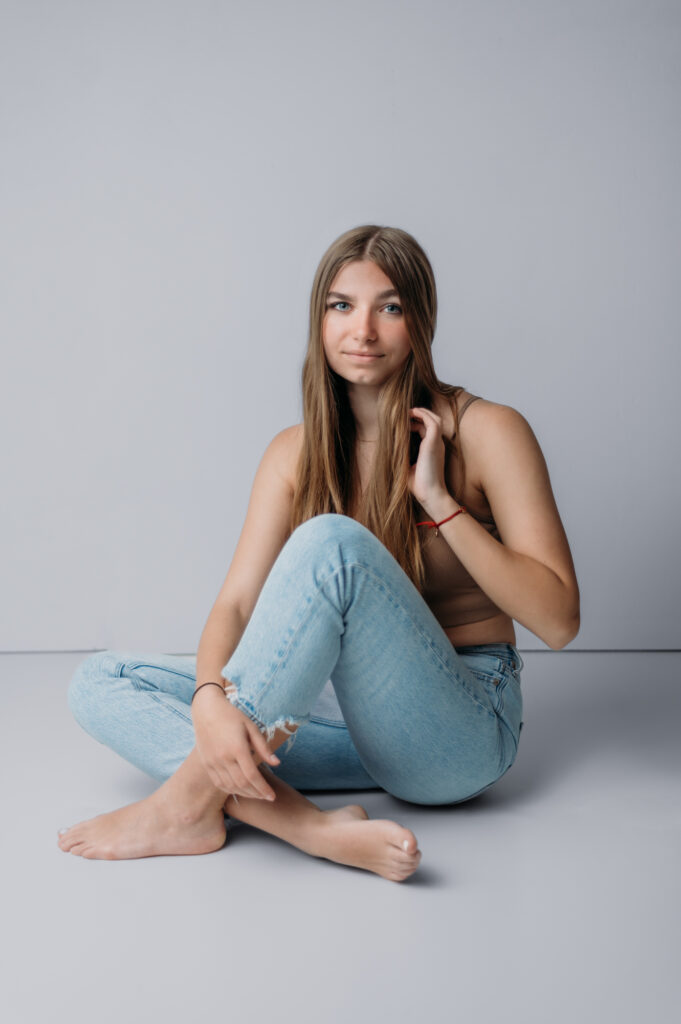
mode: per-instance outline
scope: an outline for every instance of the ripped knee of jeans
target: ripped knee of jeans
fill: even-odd
[[[295,718],[288,716],[281,717],[270,723],[265,723],[260,717],[251,703],[247,700],[239,696],[238,689],[234,682],[230,680],[226,683],[225,692],[226,699],[254,722],[265,737],[268,743],[272,740],[276,732],[280,731],[289,737],[284,752],[288,753],[293,745],[298,728],[310,720],[310,714]]]

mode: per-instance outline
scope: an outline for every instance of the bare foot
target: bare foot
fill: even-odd
[[[365,809],[360,805],[348,805],[332,810],[323,812],[335,821],[348,820],[368,820],[369,816]]]
[[[312,854],[340,863],[372,871],[390,880],[403,881],[415,871],[421,859],[421,854],[415,836],[409,829],[389,820],[370,820],[365,810],[359,805],[350,805],[333,811],[325,812],[327,816],[326,827],[316,832],[316,847]]]
[[[218,850],[225,844],[226,830],[222,809],[212,810],[199,816],[179,815],[162,788],[145,799],[70,827],[59,834],[58,846],[64,851],[90,859],[127,859],[163,855],[204,854]]]

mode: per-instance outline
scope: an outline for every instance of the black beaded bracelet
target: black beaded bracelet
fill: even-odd
[[[190,704],[193,703],[194,698],[200,689],[207,685],[214,685],[220,687],[224,693],[225,688],[220,684],[216,682],[207,682],[196,688],[192,697]]]

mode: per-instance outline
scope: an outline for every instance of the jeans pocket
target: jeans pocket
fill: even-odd
[[[499,705],[500,694],[507,680],[503,659],[495,655],[486,653],[460,655],[471,675],[478,681],[482,683],[496,711]]]
[[[459,653],[459,657],[473,670],[486,674],[499,673],[504,665],[504,661],[498,654],[485,652],[478,650]]]

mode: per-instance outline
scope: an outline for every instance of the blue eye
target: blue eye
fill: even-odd
[[[341,300],[328,304],[327,305],[326,309],[335,309],[340,305],[346,306],[349,304],[343,300]],[[388,303],[385,308],[392,307],[400,313],[402,313],[402,310],[400,306],[394,303]],[[343,310],[339,310],[342,312]]]

